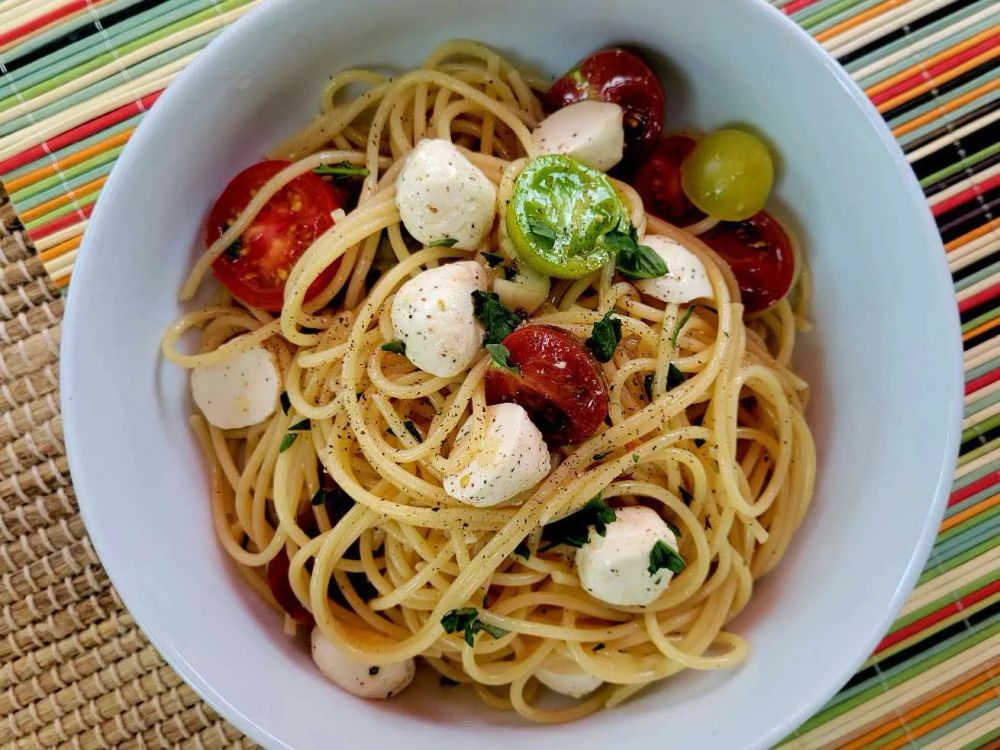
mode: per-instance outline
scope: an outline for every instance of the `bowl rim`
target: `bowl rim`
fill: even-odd
[[[927,249],[940,248],[939,257],[930,259],[942,281],[943,300],[931,301],[952,317],[951,352],[943,352],[941,358],[952,362],[954,390],[948,428],[943,438],[937,475],[918,541],[907,561],[905,571],[863,647],[845,661],[835,676],[796,709],[785,714],[759,741],[769,746],[782,740],[822,707],[850,679],[884,635],[906,601],[928,557],[942,519],[957,462],[961,426],[964,373],[958,315],[941,238],[909,162],[881,114],[845,70],[809,33],[766,0],[729,0],[735,4],[754,7],[787,35],[797,54],[808,55],[828,72],[853,100],[870,127],[874,128],[896,171],[900,190],[913,206],[913,220],[921,218]],[[118,572],[127,562],[119,559],[95,512],[98,485],[82,458],[87,432],[77,415],[78,330],[77,318],[72,311],[85,303],[84,283],[70,284],[60,350],[60,407],[63,418],[66,453],[82,519],[99,557],[124,606],[164,659],[200,697],[248,736],[265,747],[291,748],[280,738],[275,736],[219,693],[184,656],[157,622],[147,618],[141,606],[133,609],[128,589]],[[143,153],[148,134],[154,129],[146,123],[158,121],[181,98],[190,81],[239,50],[240,39],[250,29],[278,23],[285,9],[277,2],[264,2],[228,26],[198,54],[161,95],[157,105],[145,116],[118,160],[126,165]],[[97,236],[126,172],[114,168],[91,217],[81,247],[74,275],[84,280],[92,267],[101,264]]]

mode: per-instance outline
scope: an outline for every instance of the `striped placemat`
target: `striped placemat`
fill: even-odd
[[[69,282],[83,231],[111,167],[144,113],[187,62],[225,26],[252,6],[255,0],[0,0],[0,179],[11,201],[0,198],[0,476],[0,746],[233,746],[245,740],[194,696],[160,659],[123,610],[83,531],[66,468],[56,394],[56,362],[62,307],[59,290]],[[816,37],[845,67],[883,113],[917,174],[944,239],[963,323],[966,375],[966,406],[961,455],[949,506],[930,560],[900,617],[864,667],[827,706],[789,737],[787,747],[1000,748],[1000,37],[999,0],[770,0]]]

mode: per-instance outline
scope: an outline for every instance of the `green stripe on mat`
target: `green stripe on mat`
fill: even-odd
[[[931,174],[919,181],[921,186],[925,188],[932,185],[940,180],[958,173],[964,170],[969,169],[979,162],[995,154],[1000,153],[1000,141],[994,144],[961,159],[951,165]]]
[[[917,585],[921,585],[944,573],[949,571],[968,561],[993,549],[997,543],[997,539],[991,534],[987,539],[952,557],[946,561],[939,563],[929,562],[923,574],[918,578]]]
[[[998,726],[984,735],[963,746],[959,750],[979,750],[989,743],[996,739],[1000,738],[1000,718],[998,718]]]

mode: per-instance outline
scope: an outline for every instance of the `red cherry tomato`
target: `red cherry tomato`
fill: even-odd
[[[661,136],[664,113],[664,94],[662,86],[656,75],[642,59],[622,49],[613,48],[596,52],[579,63],[565,75],[554,83],[545,96],[544,102],[549,112],[585,99],[594,99],[618,104],[624,109],[625,145],[635,152],[642,152],[652,147]]]
[[[273,559],[267,564],[267,581],[273,595],[282,609],[297,622],[311,627],[314,623],[314,619],[310,612],[302,605],[292,590],[288,575],[290,566],[289,559],[283,547]]]
[[[700,237],[730,265],[739,285],[743,302],[748,312],[755,312],[767,309],[785,296],[793,283],[795,272],[794,252],[788,236],[778,222],[764,210],[745,221],[736,223],[726,222],[721,223]]]
[[[293,180],[268,201],[236,243],[220,255],[212,264],[213,272],[232,294],[247,304],[270,311],[279,311],[282,307],[285,283],[294,264],[315,240],[334,223],[330,213],[340,207],[340,201],[334,189],[315,174],[307,173]],[[238,216],[256,193],[269,179],[291,163],[284,161],[263,161],[244,170],[229,183],[213,207],[207,227],[207,242],[210,246]],[[305,298],[309,299],[320,293],[331,280],[339,265],[339,259],[325,270],[310,287]]]
[[[633,186],[642,198],[646,211],[678,226],[687,226],[702,220],[705,215],[691,203],[683,191],[681,179],[681,163],[695,145],[694,139],[683,135],[673,135],[662,139],[651,154],[641,162],[632,181]]]
[[[507,402],[517,403],[525,409],[550,445],[563,445],[583,442],[597,431],[608,413],[608,392],[598,363],[584,345],[573,335],[561,329],[546,325],[528,325],[509,334],[502,342],[510,352],[509,362],[519,368],[520,374],[494,367],[487,370],[485,384],[487,403],[492,404]]]

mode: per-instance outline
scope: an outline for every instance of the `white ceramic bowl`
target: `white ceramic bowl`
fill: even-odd
[[[605,748],[632,736],[644,746],[735,748],[775,743],[823,704],[870,652],[906,597],[933,541],[954,467],[962,381],[955,305],[939,238],[909,167],[878,114],[842,71],[803,32],[762,2],[661,0],[422,0],[287,0],[264,5],[209,46],[156,105],[122,155],[93,215],[72,281],[62,356],[63,411],[73,477],[89,533],[123,600],[163,655],[198,692],[241,729],[269,747],[310,748]],[[561,728],[529,726],[512,715],[486,710],[464,691],[426,684],[389,703],[365,703],[325,682],[304,650],[282,635],[280,622],[239,579],[215,540],[209,513],[205,472],[187,424],[186,373],[159,360],[162,330],[181,312],[174,293],[202,245],[202,226],[211,203],[229,179],[316,112],[323,80],[338,69],[365,63],[413,67],[438,43],[457,36],[482,40],[556,74],[601,45],[626,41],[647,50],[662,68],[667,92],[667,130],[747,121],[768,135],[780,154],[776,193],[806,251],[815,278],[814,333],[804,338],[797,364],[815,387],[809,417],[818,441],[820,462],[817,498],[785,560],[757,589],[750,605],[734,625],[753,645],[749,661],[735,672],[685,674],[612,710]]]

